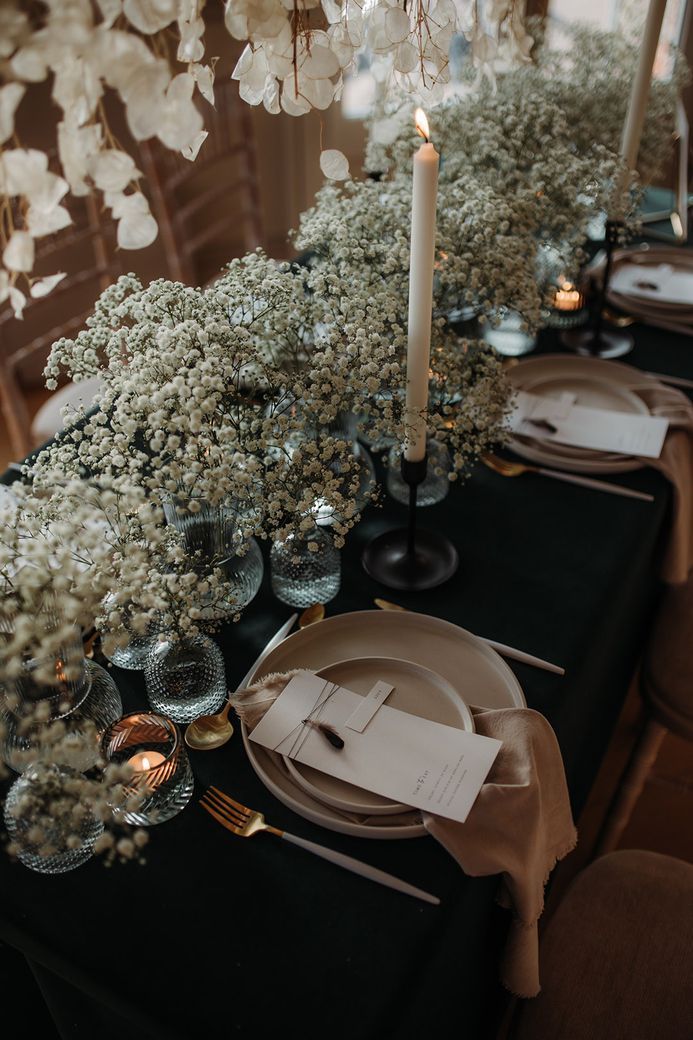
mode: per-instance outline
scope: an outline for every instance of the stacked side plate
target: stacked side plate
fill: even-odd
[[[615,252],[609,289],[607,294],[609,302],[620,310],[651,324],[667,327],[680,327],[681,331],[693,332],[693,257],[682,249],[660,247],[643,250],[624,250]]]
[[[573,394],[578,405],[640,415],[651,415],[646,399],[648,390],[656,390],[660,385],[657,379],[627,365],[601,359],[558,354],[546,354],[526,359],[507,371],[508,377],[515,389],[557,399],[564,393]],[[641,468],[642,462],[629,456],[574,447],[538,438],[516,435],[510,445],[514,452],[529,461],[570,471],[585,473],[610,473],[625,472]]]

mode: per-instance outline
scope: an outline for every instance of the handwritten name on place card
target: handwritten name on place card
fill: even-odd
[[[556,432],[542,433],[542,439],[588,449],[655,458],[660,456],[669,423],[667,419],[643,414],[635,414],[588,407],[520,391],[516,396],[515,409],[510,418],[510,427],[513,431],[529,436],[538,437],[537,427],[527,420],[545,419],[556,425]]]
[[[333,687],[312,673],[304,672],[294,677],[251,733],[250,739],[266,747],[359,787],[421,810],[464,822],[501,746],[499,741],[415,716],[385,705],[380,707],[363,732],[345,728],[346,721],[364,699],[360,695],[341,687]],[[345,741],[344,748],[338,751],[331,747],[314,728],[301,725],[308,716],[335,727]],[[326,697],[319,714],[313,709]]]

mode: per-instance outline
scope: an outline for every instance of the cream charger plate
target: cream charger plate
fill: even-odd
[[[526,707],[525,697],[517,678],[503,659],[485,643],[464,629],[444,620],[413,612],[388,612],[369,610],[338,615],[298,631],[285,639],[262,663],[250,679],[250,684],[265,675],[303,668],[319,673],[333,664],[371,657],[389,658],[411,663],[430,670],[456,691],[460,704],[491,708]],[[329,805],[308,793],[288,772],[282,756],[250,741],[246,727],[241,724],[242,738],[251,764],[260,779],[277,798],[300,815],[328,829],[363,837],[383,839],[413,838],[426,835],[419,813],[413,810],[400,814],[361,814]],[[434,714],[444,713],[440,720],[464,729],[464,709],[442,696],[439,688],[435,694],[416,698],[404,693],[409,712],[426,718],[432,705]]]
[[[633,414],[649,415],[650,411],[642,397],[631,388],[636,382],[639,388],[651,384],[654,390],[660,385],[657,379],[627,365],[598,358],[588,358],[559,354],[555,355],[541,355],[525,360],[507,371],[507,375],[514,388],[547,397],[558,398],[565,392],[575,394],[579,405]],[[589,473],[620,473],[643,468],[640,460],[624,455],[578,448],[543,439],[513,437],[510,446],[516,454],[532,462],[576,472]]]
[[[395,658],[373,656],[339,661],[320,669],[318,673],[321,677],[365,697],[379,680],[395,687],[386,702],[388,706],[412,714],[421,714],[420,705],[425,702],[427,719],[470,731],[474,730],[473,716],[457,688],[437,673],[414,662]],[[324,804],[351,814],[374,815],[391,815],[410,811],[408,806],[391,801],[380,795],[355,786],[300,762],[284,756],[284,767],[299,787]],[[346,728],[341,735],[348,741],[350,732]]]

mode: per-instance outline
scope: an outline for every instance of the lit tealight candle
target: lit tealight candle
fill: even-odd
[[[144,773],[160,765],[165,762],[165,756],[157,751],[144,751],[136,754],[129,759],[127,764],[137,773]]]
[[[583,305],[583,295],[571,282],[563,282],[554,295],[553,308],[560,311],[569,312],[579,310]]]

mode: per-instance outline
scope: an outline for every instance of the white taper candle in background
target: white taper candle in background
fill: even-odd
[[[424,111],[416,109],[416,125],[425,141],[414,155],[409,292],[406,396],[406,421],[408,432],[405,443],[404,457],[410,461],[420,461],[424,457],[426,449],[426,421],[423,415],[428,403],[435,239],[436,231],[436,210],[439,156],[429,138],[428,124]]]
[[[667,0],[650,0],[639,54],[638,63],[632,85],[628,108],[621,139],[620,154],[629,170],[635,170],[647,108],[653,69]]]

